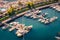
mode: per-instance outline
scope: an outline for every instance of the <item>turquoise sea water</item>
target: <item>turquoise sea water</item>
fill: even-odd
[[[26,24],[27,25],[33,25],[33,27],[31,31],[24,36],[24,39],[27,40],[57,40],[54,38],[57,34],[57,32],[60,32],[60,12],[57,11],[50,8],[45,8],[47,9],[40,10],[44,13],[48,12],[46,13],[48,13],[47,17],[59,16],[57,17],[59,17],[56,21],[51,23],[47,25],[43,24],[40,22],[39,22],[36,20],[24,17],[24,16],[19,18],[15,20],[14,21]],[[10,33],[7,28],[7,30],[2,30],[0,27],[0,40],[23,40],[22,36],[21,38],[18,38],[15,33],[15,31],[11,32]]]

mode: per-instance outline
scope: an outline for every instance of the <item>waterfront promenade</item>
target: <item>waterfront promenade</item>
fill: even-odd
[[[43,6],[36,8],[37,9],[41,9],[47,7],[51,7],[51,6],[59,3],[54,3],[52,4],[51,4]]]
[[[13,18],[9,18],[6,20],[2,21],[2,22],[0,25],[2,25],[4,23],[6,23],[17,18],[18,17],[22,16],[23,15],[29,11],[31,10],[29,10],[18,14],[17,15],[12,17]],[[51,5],[47,5],[36,8],[36,9],[40,9],[51,6],[52,5],[54,4],[49,4]],[[58,3],[53,3],[56,4]]]
[[[10,18],[6,20],[2,21],[2,23],[5,23],[18,17],[23,15],[28,11],[25,11],[25,12],[17,14],[17,15]]]
[[[52,4],[54,5],[49,6],[58,11],[60,11],[60,5],[56,4]]]

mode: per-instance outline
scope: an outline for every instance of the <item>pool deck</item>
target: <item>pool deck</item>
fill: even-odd
[[[0,23],[1,26],[3,23],[8,23],[8,22],[17,18],[23,15],[29,11],[31,11],[29,10],[27,11],[26,11],[22,13],[18,14],[15,16],[6,20],[2,21],[2,23]],[[36,8],[37,9],[41,9],[47,7],[51,6],[49,5],[54,5],[52,4],[48,5],[47,5]],[[55,2],[54,4],[56,4]]]

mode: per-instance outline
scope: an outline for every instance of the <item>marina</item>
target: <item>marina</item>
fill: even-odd
[[[60,40],[60,9],[59,11],[60,7],[60,6],[58,2],[56,1],[58,0],[54,1],[56,0],[51,1],[53,0],[27,0],[23,1],[25,0],[20,0],[16,1],[16,0],[15,1],[11,0],[13,1],[7,0],[9,1],[4,0],[6,1],[0,1],[0,40]]]
[[[32,28],[32,25],[28,26],[25,26],[25,24],[19,24],[19,22],[13,22],[9,24],[6,24],[6,26],[3,26],[2,29],[5,30],[8,28],[11,28],[9,30],[10,32],[16,29],[17,30],[15,34],[19,37],[23,36],[24,35],[29,32]]]
[[[9,23],[13,25],[14,26],[10,28],[9,31],[14,31],[12,30],[17,29],[16,35],[19,37],[20,35],[20,37],[29,32],[32,27],[32,25],[31,25],[27,27],[23,24],[19,24],[18,22],[11,22],[13,23]]]
[[[42,11],[42,13],[46,13],[47,12],[48,14],[47,14],[47,17],[51,17],[52,18],[53,16],[56,16],[59,17],[56,21],[49,24],[49,25],[44,25],[44,24],[42,24],[42,23],[38,22],[38,20],[33,20],[33,19],[27,18],[23,16],[15,20],[14,22],[19,22],[19,23],[26,24],[28,26],[28,25],[33,25],[33,27],[32,30],[29,33],[25,35],[25,37],[24,37],[26,40],[29,40],[30,39],[30,40],[33,40],[34,39],[34,40],[40,39],[40,40],[47,40],[47,37],[48,37],[48,40],[55,40],[56,33],[58,32],[58,30],[60,30],[60,27],[59,26],[60,26],[59,21],[60,19],[59,19],[60,17],[59,17],[59,12],[50,8],[47,8],[46,10],[45,9],[41,10]],[[16,35],[14,34],[15,32],[13,33],[11,32],[9,33],[9,30],[8,33],[9,33],[9,35],[14,35],[15,36],[15,38],[13,38],[13,40],[17,40],[18,39],[18,40],[22,40],[21,38],[14,39],[16,38]],[[12,38],[10,36],[7,37]],[[6,37],[5,39],[8,38]],[[48,12],[47,10],[49,10]],[[35,39],[35,37],[37,38]],[[53,11],[51,12],[51,11]],[[53,14],[52,13],[53,12]],[[56,12],[54,13],[54,12]],[[56,24],[56,23],[58,23]],[[33,30],[35,30],[33,31]],[[52,30],[54,30],[52,31]],[[28,37],[28,36],[30,36]],[[32,37],[32,39],[31,38]],[[38,37],[40,37],[38,38]],[[52,14],[52,15],[51,14]],[[49,16],[48,16],[49,15]],[[24,21],[23,20],[24,20]],[[23,21],[23,22],[22,21]],[[35,23],[35,24],[34,24]],[[55,31],[54,31],[55,30]],[[6,33],[7,34],[7,33]],[[11,34],[12,33],[12,34]],[[32,34],[31,34],[32,33]],[[13,36],[12,36],[13,37]],[[27,37],[27,38],[26,37]],[[44,39],[43,39],[44,38]]]
[[[60,11],[60,5],[58,5],[58,2],[57,4],[51,5],[52,8],[58,11]]]
[[[22,15],[28,12],[29,11],[31,10],[29,10],[27,11],[22,13],[17,15],[12,18],[10,18],[6,20],[5,20],[1,23],[5,23],[15,18],[20,16],[22,14]],[[37,11],[41,9],[47,8],[51,5],[54,5],[52,4],[48,5],[47,5],[40,7],[36,8],[37,10]],[[28,16],[31,15],[30,13]],[[34,10],[33,14],[35,12]],[[56,4],[58,3],[53,3]],[[40,12],[41,12],[41,11],[40,10]],[[27,16],[27,15],[26,14],[26,16]]]

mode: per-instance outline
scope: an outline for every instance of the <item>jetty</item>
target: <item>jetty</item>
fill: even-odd
[[[13,17],[6,20],[2,21],[2,23],[5,23],[16,18],[21,16],[25,14],[25,12],[23,13],[19,13],[18,15],[14,16]]]
[[[44,18],[44,17],[39,19],[38,21],[43,22],[41,23],[47,24],[52,22],[56,20],[57,19],[59,18],[56,16],[51,17],[53,18],[47,19],[49,18]]]
[[[1,22],[0,26],[4,23],[10,22],[12,20],[16,19],[16,18],[21,16],[28,12],[29,11],[31,11],[29,10],[27,11],[26,11],[22,13],[16,14],[18,15],[11,17],[13,18],[8,18],[8,19]],[[38,10],[43,8],[50,7],[52,4],[48,5],[47,5],[36,8]],[[54,4],[56,4],[55,2]]]
[[[29,17],[34,19],[38,18],[38,15],[42,13],[41,12],[40,10],[32,10],[32,12],[27,13],[23,16]]]
[[[57,4],[59,3],[55,3],[51,4],[43,6],[36,8],[37,9],[41,9],[51,7],[53,5]]]
[[[1,22],[0,26],[5,23],[8,23],[13,20],[21,16],[22,16],[29,11],[31,10],[29,10],[24,12],[23,12],[16,15],[5,20]]]
[[[12,31],[16,29],[16,33],[15,34],[19,37],[23,36],[24,35],[29,32],[32,28],[32,25],[28,26],[25,26],[25,24],[20,24],[16,22],[11,22],[13,23],[9,23],[14,25],[8,30],[11,31]]]
[[[16,15],[5,20],[0,23],[0,26],[4,25],[4,23],[8,23],[17,18],[21,16],[22,16],[29,11],[31,10],[29,10],[24,12],[23,12]]]
[[[60,4],[59,6],[57,2],[56,4],[51,5],[50,7],[51,7],[56,10],[59,11],[60,11]]]
[[[3,23],[6,25],[2,27],[3,30],[9,28],[10,33],[11,32],[15,30],[16,30],[15,34],[19,37],[20,37],[26,34],[32,29],[32,25],[28,26],[25,26],[25,24],[21,24],[18,22],[12,22],[8,24],[7,23]],[[9,26],[10,25],[12,26]]]

